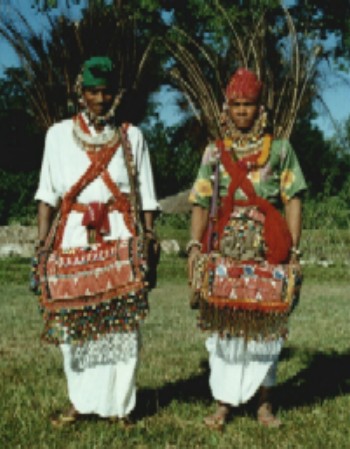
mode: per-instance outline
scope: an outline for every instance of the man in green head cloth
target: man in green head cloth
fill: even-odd
[[[113,81],[113,64],[111,59],[107,57],[95,56],[86,61],[83,66],[82,76],[82,80],[83,86],[88,87],[108,86],[112,85]]]
[[[90,120],[98,126],[103,125],[113,118],[115,110],[124,92],[123,89],[116,97],[116,72],[113,63],[109,57],[95,56],[87,60],[83,65],[81,77],[79,77],[78,90],[81,104],[85,107],[85,111],[88,115]]]
[[[62,231],[55,241],[59,252],[72,254],[85,248],[101,247],[111,241],[128,242],[136,233],[139,224],[146,235],[153,236],[154,213],[159,207],[155,194],[152,171],[147,144],[139,127],[124,123],[119,129],[115,126],[114,114],[123,93],[116,88],[117,73],[111,60],[105,56],[95,56],[85,61],[77,81],[77,89],[81,110],[75,117],[58,122],[49,128],[46,136],[45,147],[39,183],[35,198],[39,202],[38,223],[39,238],[36,255],[40,259],[52,220],[54,210],[61,208],[60,223]],[[134,281],[130,276],[122,281],[121,293],[111,298],[103,293],[97,299],[93,296],[83,301],[76,300],[76,304],[66,302],[65,309],[54,308],[54,301],[47,305],[43,302],[45,329],[43,336],[48,342],[59,344],[62,351],[70,404],[69,408],[53,418],[52,422],[56,427],[71,423],[87,414],[94,414],[106,418],[111,417],[126,420],[136,405],[136,389],[135,382],[139,351],[139,323],[147,316],[148,306],[145,284],[135,285],[132,291],[127,289]],[[86,173],[92,168],[97,171],[95,177],[85,185],[82,181],[87,178]],[[140,214],[133,214],[135,209],[131,203],[131,198],[138,198]],[[122,268],[132,266],[133,259],[126,253]],[[72,186],[76,191],[76,185],[84,185],[71,199]],[[103,282],[100,271],[96,273],[97,282]],[[108,160],[106,167],[98,162]],[[129,174],[136,172],[136,180]],[[121,145],[121,135],[125,143]],[[96,305],[90,302],[96,299]]]

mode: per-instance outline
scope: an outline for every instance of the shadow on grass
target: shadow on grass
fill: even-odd
[[[152,416],[158,413],[160,409],[165,408],[174,400],[188,403],[201,402],[205,404],[211,404],[212,398],[208,383],[209,373],[208,361],[202,361],[201,364],[201,374],[189,378],[167,383],[158,388],[140,389],[137,394],[137,404],[135,412],[135,416],[139,419],[146,417]]]
[[[133,415],[136,420],[156,415],[161,409],[165,409],[174,400],[191,405],[195,403],[200,403],[205,407],[210,408],[215,402],[212,396],[209,385],[209,377],[210,373],[208,361],[203,359],[200,364],[201,368],[201,374],[185,379],[174,382],[167,383],[158,388],[144,389],[140,389],[137,394],[137,402],[136,409]],[[255,416],[257,403],[257,397],[255,396],[250,400],[239,407],[234,408],[234,416]]]
[[[280,359],[290,359],[294,357],[298,357],[305,361],[306,367],[282,384],[278,385],[275,389],[275,396],[278,402],[281,407],[287,409],[310,405],[327,399],[331,399],[345,394],[350,393],[350,353],[344,353],[312,351],[307,351],[292,347],[283,349]]]
[[[277,385],[274,389],[274,404],[281,409],[291,409],[314,404],[327,399],[331,399],[350,392],[350,353],[324,353],[316,351],[307,351],[296,348],[284,348],[281,355],[280,360],[298,357],[305,360],[306,367],[282,384]],[[208,382],[209,376],[209,369],[208,362],[203,360],[201,364],[202,371],[199,375],[178,381],[166,384],[156,389],[140,389],[138,393],[137,407],[135,411],[135,417],[139,419],[152,416],[158,413],[160,409],[165,408],[174,400],[190,404],[199,402],[208,408],[213,402]],[[235,409],[234,414],[240,416],[255,416],[257,403],[256,396],[245,404]]]

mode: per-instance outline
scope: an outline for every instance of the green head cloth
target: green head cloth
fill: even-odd
[[[82,86],[87,87],[110,86],[113,81],[113,75],[114,69],[113,64],[110,58],[102,56],[96,56],[91,58],[84,62],[83,66],[82,77]]]

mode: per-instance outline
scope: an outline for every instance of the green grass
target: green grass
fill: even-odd
[[[184,258],[162,255],[158,286],[150,295],[150,314],[142,328],[143,346],[138,374],[138,399],[135,413],[137,420],[135,427],[126,430],[102,420],[84,421],[71,427],[57,430],[51,428],[49,418],[53,412],[67,405],[66,386],[59,349],[40,343],[41,319],[37,309],[36,298],[27,290],[28,262],[18,259],[0,261],[0,314],[1,318],[0,363],[0,448],[5,449],[208,449],[214,448],[261,449],[341,449],[349,447],[350,373],[350,341],[348,279],[346,269],[306,268],[301,300],[291,319],[289,336],[281,356],[275,402],[279,405],[279,415],[284,422],[283,428],[275,430],[262,429],[254,419],[254,400],[237,410],[223,434],[210,433],[202,424],[203,417],[213,409],[208,383],[208,367],[203,334],[196,328],[196,312],[189,310]]]

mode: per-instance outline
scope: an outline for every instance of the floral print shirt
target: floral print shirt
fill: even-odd
[[[272,141],[270,152],[268,159],[264,166],[249,172],[248,177],[252,183],[258,196],[263,197],[278,208],[283,204],[287,203],[290,199],[306,190],[307,186],[300,166],[296,155],[289,141],[284,139],[277,139]],[[213,190],[215,164],[219,155],[219,151],[214,143],[210,143],[205,149],[199,170],[189,196],[189,202],[209,209]],[[229,175],[221,163],[219,165],[219,194],[220,198],[225,197],[231,180]],[[246,199],[244,194],[239,188],[235,194],[236,199]]]

